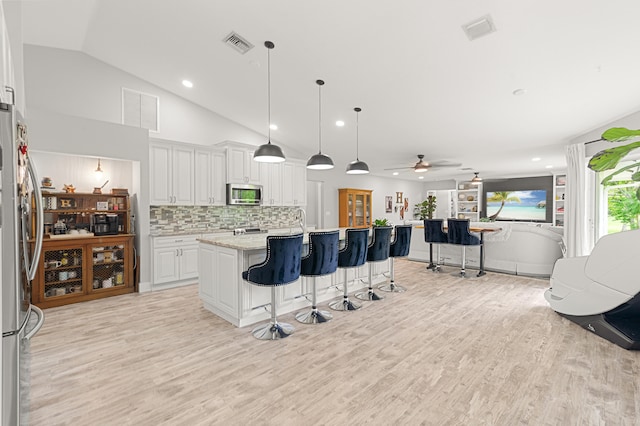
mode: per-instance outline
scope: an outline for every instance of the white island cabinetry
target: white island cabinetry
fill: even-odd
[[[249,266],[263,262],[266,257],[266,234],[223,237],[213,237],[200,239],[199,254],[199,295],[206,309],[238,327],[242,327],[270,319],[270,311],[265,309],[271,299],[270,287],[254,285],[242,279],[242,272],[247,270]],[[294,282],[277,288],[276,311],[278,315],[309,307],[310,303],[303,295],[310,295],[312,280],[302,277]],[[320,304],[342,296],[343,271],[322,277],[317,280],[317,299]],[[352,269],[348,269],[349,294],[367,286],[367,264],[356,271]],[[384,275],[389,269],[388,262],[375,263],[374,287],[387,279]],[[306,234],[303,255],[307,253],[308,240]],[[344,230],[341,230],[341,239],[344,239]]]

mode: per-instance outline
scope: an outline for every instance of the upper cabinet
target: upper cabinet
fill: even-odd
[[[150,144],[150,205],[194,205],[194,166],[195,160],[193,148],[176,144],[154,143]]]
[[[227,182],[232,183],[239,183],[262,184],[261,177],[261,170],[260,163],[253,160],[253,156],[254,150],[248,148],[230,145],[226,149],[227,163]]]
[[[195,205],[224,205],[226,201],[225,187],[226,181],[226,161],[224,152],[214,150],[196,149],[195,154]]]
[[[283,163],[283,205],[288,206],[306,206],[306,162],[302,162],[293,160]]]
[[[553,224],[556,226],[564,226],[565,210],[565,194],[566,178],[566,174],[555,174],[554,177],[554,191],[553,214]]]
[[[262,178],[263,194],[263,205],[270,206],[279,206],[283,205],[283,163],[260,163],[260,174]]]

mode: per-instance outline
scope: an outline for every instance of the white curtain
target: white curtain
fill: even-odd
[[[585,147],[583,143],[566,146],[567,171],[566,182],[564,235],[566,247],[566,256],[569,257],[588,255],[590,251],[589,246],[589,233],[588,226],[590,211],[587,207],[586,160]]]

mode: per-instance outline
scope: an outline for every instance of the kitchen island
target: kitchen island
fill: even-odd
[[[242,272],[247,270],[249,266],[263,262],[266,258],[266,235],[287,235],[300,233],[299,227],[290,230],[278,230],[267,233],[226,236],[215,236],[199,239],[199,295],[206,309],[238,327],[242,327],[269,319],[270,289],[266,287],[256,286],[242,279]],[[310,306],[310,302],[303,296],[310,294],[312,281],[301,277],[297,281],[280,287],[277,291],[277,313],[280,315]],[[317,299],[320,304],[342,296],[342,289],[344,274],[341,269],[336,273],[317,278]],[[367,286],[368,264],[358,268],[348,269],[349,293]],[[389,261],[374,263],[374,283],[386,280],[384,275],[389,269]],[[308,251],[308,233],[304,234],[303,257]],[[344,241],[346,228],[340,228],[340,241]]]

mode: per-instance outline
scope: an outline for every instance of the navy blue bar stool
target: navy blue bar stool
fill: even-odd
[[[412,225],[397,225],[395,228],[395,235],[393,240],[390,245],[389,257],[391,258],[390,265],[390,281],[389,285],[380,285],[378,288],[383,291],[390,292],[403,292],[407,289],[403,287],[395,285],[394,268],[394,259],[397,257],[404,257],[408,256],[410,248]]]
[[[251,266],[241,274],[243,279],[255,285],[271,287],[271,321],[252,330],[253,336],[261,340],[274,340],[287,337],[295,330],[290,324],[277,322],[276,315],[276,287],[294,282],[299,278],[301,270],[301,262],[303,234],[298,234],[289,236],[270,236],[266,237],[267,247],[267,255],[264,262]]]
[[[430,263],[427,267],[427,269],[431,269],[435,272],[440,272],[441,268],[440,263],[440,245],[448,243],[448,236],[443,227],[444,219],[424,219],[424,238],[425,242],[430,244]],[[436,263],[433,262],[432,254],[432,245],[436,244]]]
[[[369,228],[361,228],[359,229],[351,228],[346,230],[345,237],[346,235],[345,247],[339,251],[338,258],[338,267],[344,269],[344,289],[343,298],[330,303],[329,308],[340,311],[351,311],[359,309],[361,305],[348,299],[348,292],[347,269],[352,268],[356,268],[366,263],[368,247],[368,238]]]
[[[309,233],[309,254],[301,259],[301,276],[306,277],[312,277],[313,282],[312,287],[312,303],[311,310],[298,313],[295,318],[302,323],[311,324],[315,324],[325,322],[333,318],[329,312],[317,309],[316,277],[326,275],[336,272],[338,265],[339,243],[339,230],[327,232],[313,232]]]
[[[481,240],[477,237],[471,234],[469,230],[470,223],[469,219],[458,219],[448,218],[448,244],[462,245],[462,255],[461,270],[459,276],[466,277],[465,267],[466,259],[466,248],[469,246],[481,246]]]
[[[374,301],[377,300],[382,300],[384,297],[374,293],[372,286],[373,272],[373,263],[387,260],[389,258],[391,234],[393,227],[389,226],[383,227],[373,227],[373,237],[367,252],[367,261],[369,264],[369,270],[368,279],[369,281],[368,290],[356,293],[355,297],[362,300]]]

